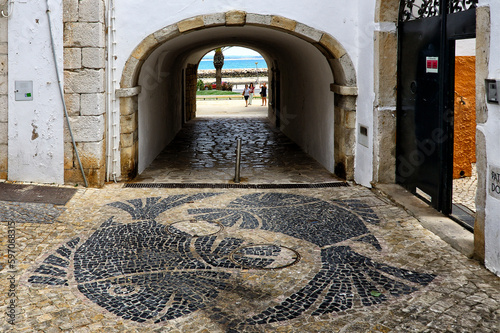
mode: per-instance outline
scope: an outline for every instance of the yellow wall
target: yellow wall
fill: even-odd
[[[472,163],[476,163],[475,146],[475,130],[476,124],[475,101],[475,56],[459,56],[455,58],[455,102],[454,125],[454,151],[453,178],[459,178],[463,172],[462,176],[471,177]]]

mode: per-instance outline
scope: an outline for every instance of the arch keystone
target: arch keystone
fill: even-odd
[[[323,34],[323,35],[320,40],[320,44],[327,49],[333,54],[335,58],[339,59],[347,53],[346,51],[340,43],[335,39],[331,36],[327,34]]]
[[[295,30],[297,23],[295,20],[293,20],[280,16],[272,16],[271,22],[271,26],[291,31],[295,31]]]
[[[226,25],[244,25],[246,22],[246,14],[248,14],[244,11],[240,11],[234,10],[235,11],[230,11],[226,12]]]
[[[202,16],[199,16],[181,21],[177,24],[178,29],[181,33],[192,30],[198,29],[204,27],[204,20]]]
[[[268,26],[271,24],[271,15],[266,15],[251,13],[247,13],[246,19],[246,23],[249,24]]]

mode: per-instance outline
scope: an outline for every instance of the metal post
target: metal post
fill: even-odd
[[[256,83],[259,84],[259,79],[258,66],[258,62],[255,62],[256,68]]]
[[[239,138],[237,138],[237,142],[236,159],[235,175],[234,182],[236,183],[240,183],[240,169],[241,151],[241,139]]]

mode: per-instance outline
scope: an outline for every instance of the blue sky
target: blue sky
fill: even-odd
[[[230,48],[223,51],[224,55],[227,56],[260,56],[260,54],[254,50],[242,47],[239,47],[235,46]],[[214,52],[213,50],[205,55],[205,57],[208,57],[213,58]]]

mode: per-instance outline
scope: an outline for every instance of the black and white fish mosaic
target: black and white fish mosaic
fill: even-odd
[[[34,285],[67,286],[71,280],[83,295],[96,304],[119,317],[137,322],[159,323],[188,315],[211,304],[224,292],[235,287],[231,280],[239,269],[272,269],[285,248],[270,244],[242,247],[246,241],[240,237],[220,236],[214,233],[206,235],[195,235],[155,221],[160,214],[194,201],[219,195],[216,193],[200,193],[192,195],[175,195],[131,200],[108,204],[129,214],[132,221],[126,222],[111,215],[91,236],[75,237],[45,256],[45,260],[31,271],[27,281]],[[240,196],[222,208],[203,208],[191,209],[192,205],[186,205],[186,212],[193,220],[214,221],[223,228],[236,228],[242,230],[278,233],[313,244],[321,250],[321,265],[308,283],[296,286],[295,290],[259,313],[229,324],[228,329],[251,325],[258,325],[294,319],[308,311],[312,316],[344,311],[357,306],[372,306],[415,291],[433,281],[434,275],[407,270],[377,262],[356,252],[343,242],[349,240],[365,243],[379,251],[383,248],[367,226],[381,223],[370,207],[358,200],[328,201],[301,195],[265,192]]]

